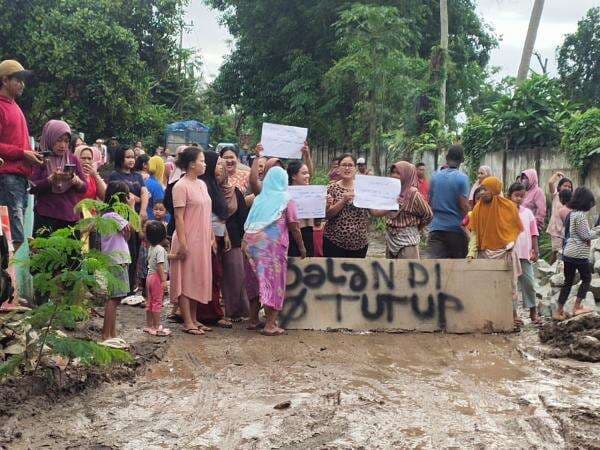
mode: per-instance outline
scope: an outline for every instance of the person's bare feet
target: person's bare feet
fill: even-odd
[[[229,329],[233,327],[232,322],[229,321],[229,320],[222,318],[224,319],[221,319],[217,322],[217,326],[221,328],[225,328]]]
[[[592,309],[585,307],[581,307],[577,308],[574,308],[573,310],[573,314],[575,315],[579,315],[588,313],[593,312]]]

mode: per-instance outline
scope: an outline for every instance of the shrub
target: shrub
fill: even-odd
[[[571,164],[585,174],[589,162],[592,156],[596,154],[600,154],[600,108],[592,108],[584,112],[576,114],[572,117],[567,126],[561,142],[561,147],[566,153]]]

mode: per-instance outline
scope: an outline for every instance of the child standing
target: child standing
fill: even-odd
[[[526,189],[523,184],[516,182],[511,185],[508,192],[509,198],[519,207],[519,215],[524,229],[520,234],[516,241],[514,250],[520,261],[521,267],[521,274],[518,278],[518,287],[521,292],[525,308],[529,309],[531,321],[535,324],[540,324],[541,322],[537,314],[536,305],[535,280],[532,262],[536,262],[538,258],[537,249],[538,232],[536,220],[531,210],[522,206],[523,201],[526,194]],[[521,321],[518,317],[516,309],[514,307],[513,312],[515,323],[521,325]]]
[[[111,339],[116,338],[116,318],[117,308],[121,301],[128,293],[130,288],[129,279],[129,265],[131,262],[131,257],[128,245],[128,240],[131,234],[131,228],[128,222],[113,210],[103,214],[103,218],[112,219],[118,224],[118,232],[111,234],[101,234],[101,252],[109,254],[116,267],[116,271],[114,274],[119,281],[119,286],[112,289],[109,293],[109,297],[105,307],[102,337],[104,341]],[[112,181],[107,185],[106,196],[106,203],[111,206],[117,202],[126,203],[130,200],[130,193],[128,185],[122,181]]]
[[[161,326],[160,322],[160,315],[163,303],[164,293],[168,286],[167,275],[169,270],[168,261],[168,254],[165,248],[161,245],[166,237],[166,228],[161,222],[154,220],[146,223],[146,239],[149,243],[148,256],[148,273],[146,281],[147,302],[146,311],[146,327],[143,331],[152,335],[167,336],[171,334],[170,330]]]
[[[167,213],[166,207],[162,201],[158,201],[154,203],[153,208],[154,220],[155,220],[161,223],[165,226],[165,229],[168,225],[170,219]]]
[[[587,219],[587,214],[591,208],[595,206],[595,201],[593,193],[585,187],[579,187],[575,191],[568,206],[573,211],[568,214],[565,223],[565,243],[563,251],[564,271],[565,282],[560,292],[557,309],[553,316],[554,320],[563,320],[567,318],[563,309],[573,285],[576,271],[580,273],[581,284],[578,290],[573,312],[575,315],[584,314],[592,310],[582,307],[581,302],[585,298],[591,282],[591,273],[589,260],[591,240],[600,237],[600,227],[594,227],[591,231]]]

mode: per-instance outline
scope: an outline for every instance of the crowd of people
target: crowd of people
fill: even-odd
[[[103,340],[108,345],[117,339],[116,321],[117,307],[126,296],[143,293],[147,312],[145,333],[167,336],[172,332],[160,322],[166,292],[171,306],[168,318],[181,321],[183,332],[202,336],[214,326],[232,328],[232,322],[247,319],[247,328],[273,337],[284,333],[277,320],[285,299],[288,257],[366,258],[372,217],[382,217],[385,223],[386,258],[398,259],[441,258],[510,259],[514,274],[515,324],[519,324],[515,303],[519,292],[534,324],[539,322],[535,301],[535,282],[532,265],[539,257],[538,238],[546,222],[546,200],[535,169],[525,169],[506,192],[491,167],[481,166],[474,186],[460,169],[464,153],[460,144],[449,147],[445,165],[428,180],[425,165],[401,161],[391,165],[387,175],[401,181],[397,212],[358,208],[353,204],[355,175],[371,175],[365,160],[346,153],[333,160],[327,190],[325,219],[299,219],[287,186],[310,184],[314,171],[310,148],[306,142],[300,160],[285,161],[263,157],[260,143],[243,165],[237,146],[224,146],[218,152],[195,145],[180,146],[172,156],[161,147],[150,157],[139,143],[121,146],[115,138],[88,146],[63,120],[50,120],[44,125],[37,150],[31,147],[26,119],[15,101],[21,94],[28,73],[17,61],[0,62],[0,205],[8,209],[12,244],[16,250],[25,241],[23,222],[29,192],[34,195],[34,234],[46,234],[71,225],[92,212],[74,208],[83,199],[100,199],[110,206],[118,201],[129,204],[140,216],[144,229],[137,233],[124,218],[113,211],[104,214],[118,224],[118,233],[100,236],[99,249],[112,257],[121,286],[109,293],[104,314]],[[594,206],[594,195],[585,187],[574,188],[573,182],[557,172],[550,180],[552,208],[547,231],[552,237],[553,258],[563,255],[565,279],[555,319],[565,319],[564,306],[578,270],[582,281],[573,311],[578,314],[588,311],[581,306],[591,279],[588,261],[590,241],[600,233],[600,228],[590,228],[585,214]],[[260,321],[260,307],[265,311],[266,321]],[[421,240],[427,240],[423,256]]]

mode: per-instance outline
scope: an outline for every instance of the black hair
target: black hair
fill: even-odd
[[[132,150],[133,151],[129,146],[123,145],[119,145],[115,151],[114,158],[114,166],[116,170],[120,170],[122,169],[124,165],[125,155],[128,150]]]
[[[356,159],[352,154],[347,153],[342,155],[338,158],[338,163],[340,163],[341,165],[342,160],[347,158],[351,158],[355,165],[357,164],[357,160]]]
[[[190,165],[195,162],[201,152],[200,148],[194,147],[187,147],[179,154],[176,161],[176,165],[183,171],[187,171]]]
[[[447,153],[446,158],[447,162],[451,162],[450,161],[458,163],[462,163],[464,160],[464,151],[462,146],[458,144],[453,144],[455,145],[450,146]]]
[[[166,208],[164,201],[155,201],[153,204],[152,208],[156,207],[157,205],[161,205]]]
[[[292,177],[298,174],[298,173],[305,164],[303,161],[299,160],[293,160],[288,163],[287,172],[290,186],[292,183]]]
[[[585,187],[578,187],[574,192],[570,201],[568,204],[569,208],[575,211],[582,211],[586,212],[595,206],[595,199],[592,191]]]
[[[73,132],[71,135],[69,144],[69,148],[72,154],[73,153],[74,153],[76,146],[77,140],[81,139],[83,141],[80,136],[76,133]]]
[[[557,190],[561,191],[560,190],[560,188],[566,183],[570,183],[572,187],[573,186],[573,182],[568,178],[565,177],[561,179],[560,180],[557,185]]]
[[[508,191],[508,197],[510,197],[514,192],[525,191],[526,191],[526,189],[525,185],[519,182],[515,182],[511,184]]]
[[[236,147],[232,146],[224,146],[220,151],[219,155],[222,157],[223,157],[226,152],[229,151],[230,151],[236,155],[236,158],[239,158],[239,151]]]
[[[143,170],[144,166],[145,165],[149,163],[150,157],[150,156],[146,154],[142,154],[137,157],[136,160],[133,171],[139,172]]]
[[[562,205],[567,205],[571,200],[573,195],[573,191],[570,189],[563,189],[565,190],[561,190],[558,192],[559,198],[559,200]]]
[[[123,181],[110,181],[107,186],[105,194],[105,203],[111,206],[118,201],[122,203],[127,203],[127,198],[130,192],[128,184]]]
[[[423,162],[420,162],[416,164],[415,167],[417,168],[421,167],[425,167],[427,165]]]
[[[199,178],[205,182],[212,204],[212,212],[220,219],[225,221],[228,217],[228,209],[226,200],[216,178],[216,168],[218,163],[219,155],[213,151],[203,151],[205,157],[206,169],[204,173]]]
[[[165,240],[167,235],[166,228],[163,223],[155,220],[151,220],[146,223],[145,230],[145,234],[146,238],[150,244],[154,246],[158,245]]]

